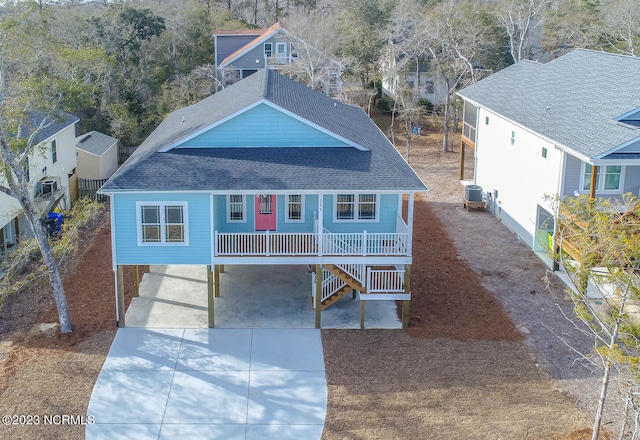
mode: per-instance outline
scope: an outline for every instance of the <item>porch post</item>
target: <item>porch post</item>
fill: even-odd
[[[220,297],[220,276],[219,278],[220,272],[220,266],[218,265],[214,265],[214,279],[215,293],[215,297]]]
[[[213,282],[214,284],[213,274],[211,269],[211,265],[207,265],[207,288],[208,310],[208,328],[214,328],[214,320],[215,322],[214,315],[215,317],[214,310],[214,287]]]
[[[593,165],[592,167],[592,171],[590,187],[590,192],[589,196],[591,200],[595,199],[597,180],[597,175],[599,170],[598,166]]]
[[[123,269],[121,265],[118,265],[116,271],[116,283],[117,319],[117,326],[121,328],[125,326],[125,311],[124,288],[124,282]]]
[[[464,180],[464,172],[465,152],[465,145],[464,141],[461,141],[460,155],[459,174],[459,179],[460,181]]]
[[[150,265],[144,265],[143,268],[144,273],[150,273]]]
[[[223,264],[219,265],[218,264],[219,269],[219,273],[224,273],[225,269],[225,268]]]
[[[318,194],[318,209],[317,230],[317,234],[318,254],[320,257],[323,253],[323,236],[324,232],[323,223],[323,194]]]
[[[365,327],[365,300],[364,302],[361,298],[360,303],[360,329],[364,329]]]
[[[407,225],[408,229],[407,252],[408,256],[412,254],[412,239],[414,219],[414,208],[415,196],[414,192],[409,194],[408,204]]]
[[[133,265],[132,267],[133,287],[133,296],[135,297],[139,297],[139,269],[138,265]]]
[[[407,329],[409,322],[409,310],[410,300],[402,300],[402,325],[403,329]],[[404,286],[405,293],[410,294],[410,281],[411,265],[405,265],[405,269]]]
[[[315,328],[321,329],[322,295],[322,266],[318,263],[315,268],[315,277],[316,283],[315,287],[316,291],[315,302]]]

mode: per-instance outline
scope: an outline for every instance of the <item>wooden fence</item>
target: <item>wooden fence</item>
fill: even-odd
[[[124,163],[133,153],[137,148],[137,146],[132,147],[128,147],[119,145],[118,148],[118,164],[120,165]]]
[[[108,201],[109,197],[105,195],[101,194],[97,194],[98,189],[109,179],[100,179],[96,180],[90,179],[86,179],[78,178],[78,185],[79,197],[88,197],[101,202]]]

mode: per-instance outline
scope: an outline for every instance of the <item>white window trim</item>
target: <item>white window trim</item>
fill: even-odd
[[[379,223],[380,219],[380,210],[381,198],[379,193],[369,192],[349,193],[351,192],[342,192],[333,195],[333,223]],[[375,219],[358,219],[359,203],[359,196],[363,194],[371,194],[375,195],[376,199],[375,204]],[[338,211],[337,207],[338,201],[338,195],[344,195],[342,194],[350,195],[354,195],[354,219],[338,219],[337,215]]]
[[[276,42],[275,45],[275,56],[284,56],[284,57],[288,56],[288,46],[286,42]],[[281,54],[278,52],[279,48],[284,48],[284,52]]]
[[[137,240],[138,246],[189,246],[189,230],[188,207],[188,202],[182,201],[136,201],[136,218]],[[141,208],[144,206],[158,206],[160,209],[160,220],[161,242],[143,242],[142,237],[142,227]],[[184,238],[184,242],[166,242],[165,219],[165,206],[181,206],[183,210]]]
[[[247,223],[247,197],[243,194],[226,194],[226,219],[227,223]],[[243,216],[242,220],[231,220],[231,207],[230,196],[232,195],[238,195],[242,197],[242,202]]]
[[[621,165],[620,180],[620,188],[616,190],[604,190],[606,171],[606,165],[597,165],[599,174],[598,185],[596,189],[596,193],[615,194],[622,194],[624,186],[626,165]],[[584,190],[586,166],[587,164],[586,162],[582,162],[581,166],[581,170],[579,192],[582,194],[588,194],[591,192],[588,190]],[[609,165],[612,166],[617,166],[615,165]]]
[[[285,213],[285,223],[305,223],[305,194],[285,194],[285,201],[284,205]],[[301,204],[301,219],[289,219],[289,195],[299,195],[301,198],[300,206]]]
[[[57,141],[56,139],[52,139],[49,146],[52,164],[56,164],[58,161],[58,156]]]

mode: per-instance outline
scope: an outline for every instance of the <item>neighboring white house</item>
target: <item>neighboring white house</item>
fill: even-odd
[[[420,98],[429,100],[433,105],[441,105],[445,103],[448,92],[448,88],[443,80],[433,73],[429,66],[421,63],[419,64],[406,58],[399,58],[388,56],[388,62],[383,65],[382,88],[382,92],[384,96],[394,97],[400,90],[418,90]]]
[[[76,138],[77,168],[77,174],[79,179],[87,179],[98,180],[107,179],[118,169],[118,139],[99,132],[92,131]]]
[[[617,197],[628,192],[638,195],[640,185],[640,58],[578,49],[545,64],[529,61],[519,62],[458,92],[465,102],[464,122],[461,152],[473,150],[476,162],[472,180],[466,182],[482,186],[489,209],[527,244],[550,264],[547,254],[554,231],[554,214],[551,204],[544,199],[546,195],[572,196],[587,193],[592,197]],[[466,171],[471,176],[471,170],[460,169],[460,178],[464,181]]]
[[[76,117],[65,113],[54,119],[38,132],[35,139],[38,145],[29,156],[28,165],[28,176],[33,197],[39,210],[44,214],[58,206],[62,209],[69,209],[71,205],[71,198],[69,190],[69,181],[75,173],[76,163],[75,140],[75,124],[80,120]],[[30,234],[29,228],[21,212],[21,207],[17,200],[5,194],[0,192],[0,258],[14,247],[22,234]],[[30,117],[30,126],[37,127],[47,115],[41,113],[32,113]],[[0,176],[0,185],[5,183],[4,177]]]

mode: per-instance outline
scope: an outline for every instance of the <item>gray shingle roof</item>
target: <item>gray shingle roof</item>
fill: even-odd
[[[76,148],[87,152],[99,157],[109,150],[112,146],[118,142],[117,139],[102,133],[96,131],[92,131],[76,138]]]
[[[462,97],[532,130],[581,155],[593,158],[640,136],[640,131],[618,124],[615,119],[635,109],[640,108],[640,58],[631,57],[582,49],[577,49],[544,65],[529,61],[519,62],[464,89],[458,93]]]
[[[59,132],[73,124],[79,122],[79,118],[71,114],[59,111],[59,112],[48,113],[42,112],[28,112],[27,115],[28,124],[22,127],[21,134],[20,132],[21,137],[27,137],[44,122],[43,128],[39,130],[34,138],[34,144],[37,144],[55,135]]]
[[[423,183],[390,143],[385,136],[361,109],[343,104],[268,69],[265,69],[191,106],[177,110],[168,116],[103,187],[102,192],[134,190],[245,190],[259,189],[270,190],[309,189],[396,190],[421,191],[426,189]],[[283,148],[264,147],[254,148],[176,148],[161,152],[168,147],[177,145],[187,137],[263,99],[366,149],[362,151],[356,148],[297,147]]]

